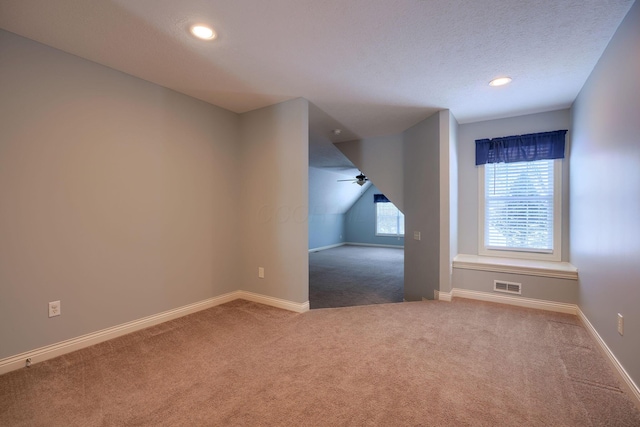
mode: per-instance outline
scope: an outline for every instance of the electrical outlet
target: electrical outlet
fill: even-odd
[[[617,329],[620,335],[623,335],[624,331],[624,322],[623,315],[619,313],[618,312],[617,323]]]
[[[260,278],[264,278],[265,276],[264,269],[263,267],[259,267],[258,270],[258,277]]]
[[[61,305],[60,301],[56,301],[52,302],[49,302],[48,306],[49,310],[49,318],[61,315]]]

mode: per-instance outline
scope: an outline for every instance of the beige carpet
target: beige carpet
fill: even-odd
[[[583,327],[573,316],[465,300],[451,302],[416,302],[315,310],[300,315],[244,301],[235,301],[11,373],[0,376],[0,426],[261,426],[271,425],[296,426],[370,425],[381,426],[640,426],[640,413],[620,388],[616,378]]]

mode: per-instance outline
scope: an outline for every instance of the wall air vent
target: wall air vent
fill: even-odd
[[[516,283],[503,281],[494,280],[494,291],[509,293],[514,294],[521,295],[521,289],[522,285],[520,283]]]

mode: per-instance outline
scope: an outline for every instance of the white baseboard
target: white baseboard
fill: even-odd
[[[238,291],[238,296],[237,298],[259,303],[299,313],[309,311],[309,301],[302,303],[298,303],[273,297],[263,295],[245,291]]]
[[[436,300],[438,300],[450,302],[452,299],[452,292],[444,292],[437,290],[434,291],[434,296]]]
[[[146,317],[91,333],[12,356],[0,359],[0,375],[15,370],[25,367],[26,359],[31,359],[31,365],[112,339],[174,319],[238,299],[243,299],[295,312],[301,313],[309,310],[309,302],[298,303],[244,291],[236,291]]]
[[[436,290],[435,293],[435,299],[438,300],[442,301],[451,302],[452,298],[452,292],[444,292]]]
[[[439,292],[439,299],[445,301],[451,301],[451,299],[457,297],[485,301],[537,309],[571,314],[576,315],[578,307],[574,304],[562,303],[522,297],[516,297],[504,295],[496,295],[492,293],[455,288],[451,292],[447,293],[443,292]]]
[[[635,397],[636,404],[640,409],[640,389],[638,386],[629,375],[591,323],[583,312],[578,307],[577,314],[587,330],[592,336],[598,344],[600,348],[613,366],[622,381],[627,387],[632,396]]]
[[[404,245],[398,245],[380,244],[364,243],[348,242],[343,243],[346,245],[357,246],[374,247],[393,248],[400,249],[404,249]]]
[[[337,243],[339,244],[335,244],[309,249],[308,252],[315,252],[338,247],[345,245],[345,243]]]

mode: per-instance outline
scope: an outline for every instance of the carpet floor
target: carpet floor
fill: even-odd
[[[620,387],[613,372],[575,316],[455,298],[452,303],[433,301],[312,310],[302,315],[242,300],[234,301],[0,376],[0,426],[429,426],[640,426],[640,412]]]
[[[345,307],[350,306],[402,302],[404,294],[404,249],[388,248],[346,245],[321,251],[309,253],[309,300],[311,309],[321,308]]]

